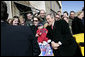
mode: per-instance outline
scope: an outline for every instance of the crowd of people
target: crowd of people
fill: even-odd
[[[63,12],[63,16],[61,13],[61,11],[57,11],[56,15],[51,14],[53,13],[46,14],[46,13],[42,8],[39,13],[33,14],[30,12],[29,11],[26,15],[26,20],[23,15],[19,16],[14,16],[13,18],[9,18],[9,19],[5,16],[9,15],[7,13],[6,4],[5,2],[1,2],[1,55],[4,56],[39,56],[42,51],[41,50],[40,46],[42,43],[47,44],[46,42],[49,42],[50,48],[53,48],[50,50],[53,50],[53,54],[55,54],[52,56],[81,56],[81,52],[75,40],[72,35],[80,33],[84,33],[84,8],[79,12],[78,13],[76,17],[76,13],[73,11],[70,12],[70,14],[66,11]],[[5,22],[9,25],[3,25],[3,22]]]
[[[17,25],[15,26],[20,25],[24,25],[30,27],[31,27],[31,30],[32,28],[33,32],[38,30],[33,30],[33,29],[37,28],[35,29],[39,28],[37,27],[39,23],[42,23],[46,29],[48,22],[47,24],[46,17],[46,13],[43,9],[41,10],[40,11],[38,15],[38,13],[34,14],[33,14],[30,12],[29,11],[26,15],[26,17],[25,19],[23,15],[19,16],[15,16],[12,18],[7,19],[7,22],[12,25]],[[57,12],[54,18],[55,18],[55,21],[64,20],[68,23],[70,30],[73,36],[73,34],[83,33],[84,31],[83,27],[84,29],[84,10],[81,11],[79,11],[76,17],[76,13],[73,11],[69,12],[71,13],[69,15],[67,11],[62,12],[64,13],[63,14],[62,16],[61,11],[57,11]],[[79,24],[78,25],[78,23],[79,23]],[[80,32],[79,33],[79,31],[80,31]],[[34,32],[34,34],[35,34],[35,33]]]

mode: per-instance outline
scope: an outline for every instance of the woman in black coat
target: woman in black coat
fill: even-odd
[[[33,24],[34,25],[30,26],[32,31],[35,36],[36,34],[36,32],[38,28],[38,24],[40,23],[40,19],[36,16],[34,16],[33,19]]]
[[[76,17],[75,18],[72,22],[72,30],[73,34],[84,33],[84,26],[82,22],[83,16],[84,18],[84,13],[83,12],[79,12],[78,16]]]

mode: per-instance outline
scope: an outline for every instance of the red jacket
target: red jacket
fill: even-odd
[[[41,41],[41,44],[44,40],[45,41],[47,42],[48,40],[47,36],[46,38],[48,31],[48,30],[44,28],[42,29],[39,30],[38,28],[37,32],[38,36],[39,34],[38,39],[39,44]]]

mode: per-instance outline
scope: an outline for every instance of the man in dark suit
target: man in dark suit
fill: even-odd
[[[77,46],[75,40],[72,36],[70,32],[69,25],[63,20],[55,21],[55,20],[52,14],[48,14],[46,17],[46,19],[49,25],[47,28],[48,29],[48,33],[47,37],[51,39],[52,40],[51,45],[53,49],[54,55],[55,56],[74,56],[75,55]]]
[[[1,1],[1,56],[38,56],[40,53],[40,49],[38,45],[37,41],[34,37],[30,28],[25,26],[14,26],[10,25],[6,22],[7,16],[8,18],[7,10],[7,6],[5,2]]]

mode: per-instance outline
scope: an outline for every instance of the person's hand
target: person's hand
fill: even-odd
[[[42,45],[42,43],[39,43],[39,45]]]
[[[50,43],[52,41],[50,39],[46,42]]]
[[[44,26],[45,29],[48,25],[48,23],[45,23]]]
[[[51,43],[52,48],[56,50],[57,50],[60,45],[59,44],[54,42],[53,40]]]
[[[40,35],[42,34],[41,32]]]
[[[36,38],[37,37],[40,35],[36,34]]]
[[[43,45],[47,45],[48,43],[45,41],[43,41]]]

